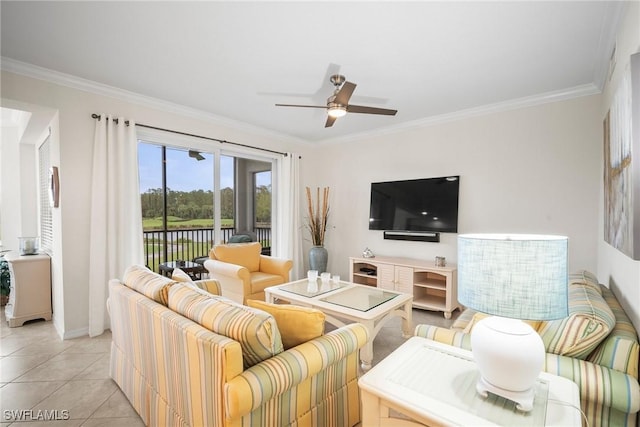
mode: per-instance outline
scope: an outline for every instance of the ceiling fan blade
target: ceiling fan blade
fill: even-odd
[[[328,107],[324,106],[320,106],[306,105],[286,104],[275,104],[275,106],[286,107],[294,107],[313,108],[320,108],[325,109]]]
[[[327,120],[325,124],[325,128],[333,126],[333,125],[337,118],[332,116],[327,116]]]
[[[346,81],[345,81],[339,91],[336,95],[334,102],[341,105],[347,105],[356,87],[356,84]]]
[[[188,151],[188,155],[190,158],[194,158],[198,161],[204,160],[205,158],[206,157],[202,156],[200,152],[194,150],[190,150]]]
[[[353,105],[347,105],[347,112],[352,113],[361,113],[370,114],[387,115],[394,116],[397,112],[397,110],[388,109],[372,107]]]

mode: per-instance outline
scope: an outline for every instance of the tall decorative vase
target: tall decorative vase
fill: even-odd
[[[319,274],[326,271],[327,264],[328,258],[328,253],[326,249],[322,246],[313,246],[309,251],[309,264],[311,270],[317,270]]]

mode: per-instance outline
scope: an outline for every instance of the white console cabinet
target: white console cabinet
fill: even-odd
[[[51,291],[51,270],[50,257],[45,254],[27,255],[21,256],[16,252],[9,252],[4,256],[8,263],[11,277],[11,286],[9,300],[5,308],[5,315],[9,327],[21,326],[27,321],[37,319],[51,320],[52,316]]]
[[[407,258],[385,257],[377,256],[373,258],[350,257],[350,280],[354,283],[372,286],[404,293],[413,294],[413,307],[430,310],[443,311],[445,318],[449,319],[453,311],[460,306],[457,300],[457,269],[455,265],[448,265],[444,267],[437,267],[434,262]]]

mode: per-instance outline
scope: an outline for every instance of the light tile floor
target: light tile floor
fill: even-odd
[[[4,315],[4,307],[0,307],[0,406],[1,412],[0,427],[25,425],[74,427],[119,426],[134,427],[144,425],[118,386],[109,378],[109,353],[111,334],[107,332],[96,338],[83,337],[70,340],[60,340],[52,322],[37,321],[28,323],[21,327],[9,328]],[[382,327],[374,342],[374,365],[385,357],[405,341],[400,332],[401,320],[395,317]],[[447,320],[439,313],[413,309],[413,325],[424,323],[446,327],[450,326],[460,311],[455,311],[452,319]]]

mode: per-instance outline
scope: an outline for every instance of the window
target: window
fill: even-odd
[[[208,152],[201,149],[164,145],[146,139],[139,141],[139,170],[145,253],[148,267],[156,271],[161,262],[180,260],[192,260],[207,256],[212,245],[219,242],[224,243],[235,233],[249,231],[260,237],[264,253],[270,253],[271,235],[271,206],[264,207],[265,202],[271,204],[271,160],[253,159],[214,150]],[[262,186],[260,197],[257,197],[256,185]],[[254,214],[262,211],[261,222]],[[262,208],[256,207],[259,199]]]
[[[38,149],[39,179],[39,183],[40,191],[39,191],[40,247],[44,252],[51,253],[53,245],[53,234],[52,211],[49,198],[49,194],[50,146],[50,142],[48,136]]]
[[[270,230],[272,219],[272,191],[271,170],[260,172],[254,173],[254,192],[253,201],[254,213],[253,222],[256,230]],[[271,240],[270,242],[271,233],[258,233],[257,237],[264,248],[271,248]]]

